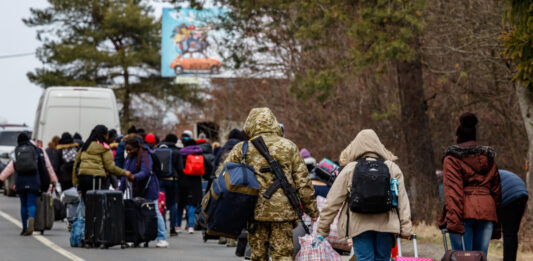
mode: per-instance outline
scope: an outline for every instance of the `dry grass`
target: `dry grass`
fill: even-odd
[[[435,244],[442,245],[442,234],[436,225],[428,225],[424,223],[420,223],[417,225],[415,225],[414,230],[417,235],[418,240],[422,243],[429,244]],[[501,239],[499,240],[493,240],[490,245],[489,250],[489,256],[490,260],[500,260],[503,255],[503,244]],[[533,260],[533,252],[524,250],[530,248],[525,246],[521,242],[517,260],[522,261],[528,261]]]

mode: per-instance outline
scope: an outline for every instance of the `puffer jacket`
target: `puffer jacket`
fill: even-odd
[[[305,213],[314,218],[318,216],[318,212],[314,189],[311,182],[307,169],[296,145],[288,139],[282,138],[280,125],[271,110],[267,108],[257,108],[252,109],[244,125],[244,132],[252,139],[262,135],[272,157],[280,163],[289,183],[296,189],[304,207]],[[274,221],[278,222],[287,221],[295,221],[298,217],[289,202],[282,189],[278,189],[272,196],[271,199],[267,199],[262,196],[270,186],[274,183],[275,175],[270,172],[261,173],[259,170],[263,167],[268,167],[269,164],[253,145],[250,144],[246,157],[246,163],[254,168],[256,173],[256,177],[260,185],[260,194],[256,204],[254,217],[258,221]],[[241,160],[242,150],[242,142],[239,142],[231,151],[225,161],[215,173],[220,173],[223,166],[228,162],[239,163]]]
[[[76,159],[74,163],[72,175],[72,180],[74,187],[78,186],[78,179],[76,174],[76,170],[79,164],[79,175],[86,175],[102,177],[106,178],[106,172],[116,176],[124,176],[126,171],[116,166],[113,159],[113,153],[107,144],[102,144],[98,142],[94,141],[89,146],[86,151],[77,154]]]
[[[410,236],[412,231],[411,214],[408,197],[405,188],[405,183],[403,175],[400,169],[393,161],[396,157],[386,149],[379,139],[376,133],[372,130],[362,130],[343,152],[341,157],[345,162],[349,162],[343,169],[335,181],[327,196],[326,206],[321,210],[317,233],[325,237],[329,236],[330,226],[341,208],[338,226],[338,235],[344,239],[350,239],[367,231],[373,231],[400,234],[403,236]],[[398,209],[392,209],[386,213],[372,214],[361,214],[350,211],[347,203],[352,183],[352,179],[355,168],[357,164],[357,160],[365,157],[377,157],[385,160],[385,165],[388,167],[391,178],[396,178],[398,181]]]
[[[494,237],[499,233],[498,217],[501,210],[501,185],[500,178],[495,161],[495,152],[492,148],[485,146],[479,146],[473,141],[469,141],[461,144],[449,147],[445,153],[443,163],[443,181],[445,205],[439,224],[440,228],[447,228],[450,232],[464,234],[464,220],[469,219],[491,221],[496,223]]]

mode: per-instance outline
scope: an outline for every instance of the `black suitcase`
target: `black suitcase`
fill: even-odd
[[[84,245],[91,247],[97,247],[106,248],[118,245],[125,246],[124,239],[124,206],[121,192],[109,190],[91,190],[86,193],[86,213],[85,236]]]
[[[156,211],[158,211],[156,204],[152,201],[141,198],[137,198],[131,199],[124,200],[125,212],[124,218],[125,230],[125,241],[129,243],[133,243],[136,248],[140,243],[144,243],[144,247],[148,247],[148,243],[156,239],[158,231],[157,216]]]

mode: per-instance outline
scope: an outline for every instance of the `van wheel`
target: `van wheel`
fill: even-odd
[[[215,66],[212,66],[210,69],[210,74],[218,74],[219,72],[219,67]]]
[[[182,66],[176,66],[175,68],[174,66],[175,74],[178,75],[179,75],[183,73],[183,71],[184,71]]]

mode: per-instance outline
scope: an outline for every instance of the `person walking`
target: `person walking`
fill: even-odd
[[[125,140],[127,156],[124,163],[124,168],[134,174],[127,178],[128,181],[132,182],[132,190],[133,197],[141,197],[154,202],[155,206],[158,206],[159,190],[159,181],[152,171],[152,161],[151,152],[148,148],[144,147],[141,139],[137,137],[130,137]],[[158,228],[156,241],[156,247],[161,248],[165,248],[169,246],[166,235],[166,230],[163,217],[159,211],[155,210],[157,218],[157,222]],[[122,177],[121,181],[120,190],[125,191],[127,182],[126,177]]]
[[[170,219],[169,226],[170,224],[170,236],[176,236],[178,235],[175,228],[178,226],[178,216],[177,218],[178,210],[177,200],[178,196],[178,176],[182,176],[183,165],[182,158],[180,151],[176,146],[178,138],[175,134],[168,134],[156,150],[156,156],[159,150],[170,151],[170,152],[168,172],[162,173],[160,180],[160,190],[165,193],[165,204],[170,213],[169,217]]]
[[[56,146],[58,145],[60,138],[61,137],[56,136],[55,135],[49,143],[48,142],[48,146],[45,150],[46,153],[51,162],[52,166],[55,166],[58,159],[57,160]]]
[[[62,135],[56,147],[56,165],[55,169],[58,176],[59,182],[61,186],[61,190],[64,191],[69,189],[73,187],[72,180],[72,174],[74,162],[76,158],[79,148],[77,143],[75,143],[71,135],[67,132],[62,134]]]
[[[491,147],[477,145],[476,140],[476,126],[478,119],[474,114],[467,112],[460,116],[460,123],[456,131],[457,145],[449,146],[445,152],[443,160],[443,182],[445,205],[439,224],[439,228],[446,228],[450,233],[451,245],[454,250],[463,250],[463,237],[465,246],[466,251],[474,250],[487,253],[491,238],[495,239],[500,238],[501,228],[499,224],[501,211],[501,184],[495,160],[495,152]]]
[[[274,261],[293,260],[294,245],[291,231],[297,226],[298,215],[290,204],[282,189],[277,189],[269,200],[262,195],[274,184],[275,176],[271,171],[264,169],[270,165],[254,146],[249,146],[245,159],[245,163],[253,167],[257,172],[256,176],[260,186],[260,191],[255,208],[254,217],[257,222],[255,231],[251,230],[248,237],[252,253],[251,260],[258,261],[266,261],[270,258]],[[268,108],[255,108],[250,111],[244,125],[244,132],[252,140],[261,136],[266,144],[272,157],[279,162],[290,185],[294,187],[300,199],[305,212],[315,221],[318,216],[317,204],[314,195],[314,190],[307,169],[296,145],[291,141],[282,137],[282,130],[272,111]],[[217,172],[228,162],[240,163],[242,158],[242,142],[235,146]],[[262,167],[264,171],[259,171]]]
[[[102,183],[105,185],[106,173],[117,176],[125,176],[129,178],[132,176],[131,172],[115,166],[113,159],[113,154],[106,142],[108,139],[108,129],[103,125],[96,125],[88,138],[85,142],[78,153],[74,162],[72,174],[72,178],[73,186],[77,187],[79,193],[84,201],[86,200],[86,193],[88,190],[99,189],[103,189]]]
[[[354,255],[358,261],[379,261],[390,260],[391,251],[395,243],[395,235],[399,235],[403,238],[410,238],[412,232],[411,214],[407,195],[404,183],[404,177],[400,168],[393,162],[397,158],[385,148],[378,136],[373,130],[367,129],[359,132],[355,138],[341,154],[341,165],[345,166],[333,184],[331,189],[327,195],[327,202],[320,214],[316,238],[313,242],[313,246],[319,245],[329,234],[331,225],[341,208],[338,226],[338,236],[353,240]],[[367,165],[379,170],[371,175],[375,176],[389,173],[384,191],[390,190],[389,182],[396,179],[398,186],[397,205],[387,205],[387,202],[373,202],[374,205],[365,206],[376,209],[373,213],[356,204],[353,195],[364,197],[364,193],[360,192],[356,182],[362,179],[367,175]],[[377,210],[378,206],[383,209]]]
[[[525,183],[518,175],[506,170],[499,170],[502,190],[502,213],[501,220],[503,236],[503,261],[515,261],[517,256],[518,242],[518,232],[520,228],[520,224],[526,208],[528,199],[529,197],[527,187]]]
[[[50,163],[46,158],[46,153],[32,142],[26,133],[20,133],[17,138],[17,146],[15,149],[15,157],[4,169],[0,174],[0,181],[5,181],[11,174],[16,173],[16,192],[19,196],[21,206],[20,208],[22,228],[20,235],[28,236],[33,235],[36,210],[37,199],[43,191],[41,181],[41,175],[48,175],[51,185],[54,187],[58,179],[53,171],[48,171],[46,167],[51,168]]]

